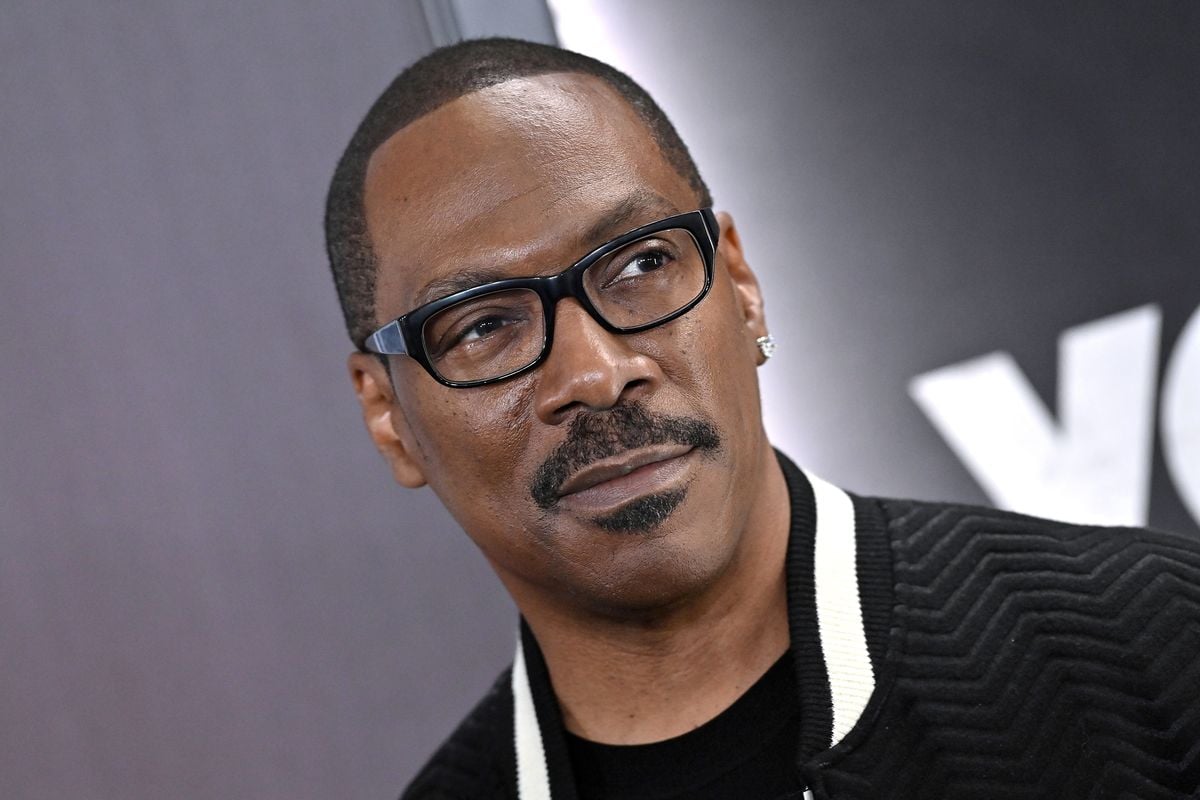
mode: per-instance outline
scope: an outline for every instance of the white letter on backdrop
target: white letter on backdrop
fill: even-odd
[[[908,387],[911,395],[994,503],[1003,508],[1084,523],[1145,525],[1147,518],[1152,447],[1154,395],[1161,313],[1155,305],[1146,305],[1067,330],[1059,339],[1059,418],[1056,422],[1010,354],[998,352],[916,376]]]

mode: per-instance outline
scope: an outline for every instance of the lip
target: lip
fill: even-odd
[[[571,475],[561,486],[558,493],[560,498],[573,504],[592,506],[604,506],[615,505],[662,488],[686,468],[693,447],[673,444],[639,449],[593,463]]]

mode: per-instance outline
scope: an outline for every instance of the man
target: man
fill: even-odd
[[[1084,528],[980,509],[853,497],[804,473],[771,448],[762,426],[755,369],[773,354],[761,294],[731,217],[717,213],[685,146],[652,100],[623,74],[592,60],[550,47],[491,39],[439,50],[406,70],[371,108],[339,164],[328,199],[327,244],[355,352],[348,362],[367,428],[400,485],[430,485],[487,558],[522,613],[521,638],[514,662],[404,794],[411,798],[1186,797],[1200,788],[1200,549],[1188,539],[1144,531]]]

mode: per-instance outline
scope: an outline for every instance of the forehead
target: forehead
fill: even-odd
[[[690,210],[696,201],[688,183],[669,166],[637,113],[606,84],[588,75],[552,74],[508,81],[458,98],[403,128],[376,151],[368,166],[364,195],[367,224],[378,265],[376,292],[379,319],[395,317],[416,305],[423,286],[459,271],[504,270],[521,275],[562,266],[596,243],[586,241],[588,231],[598,230],[612,210],[635,204],[628,228],[675,210]],[[645,201],[649,218],[639,218],[636,203]]]

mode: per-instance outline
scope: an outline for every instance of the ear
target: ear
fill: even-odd
[[[397,403],[389,376],[378,358],[364,353],[352,353],[347,362],[354,389],[360,403],[365,425],[377,448],[389,465],[398,484],[409,488],[417,488],[427,484],[419,449],[403,411]]]
[[[719,253],[731,278],[741,312],[747,329],[752,339],[767,335],[768,330],[765,317],[762,293],[756,277],[745,259],[739,234],[731,216],[724,211],[717,214],[720,227]]]

